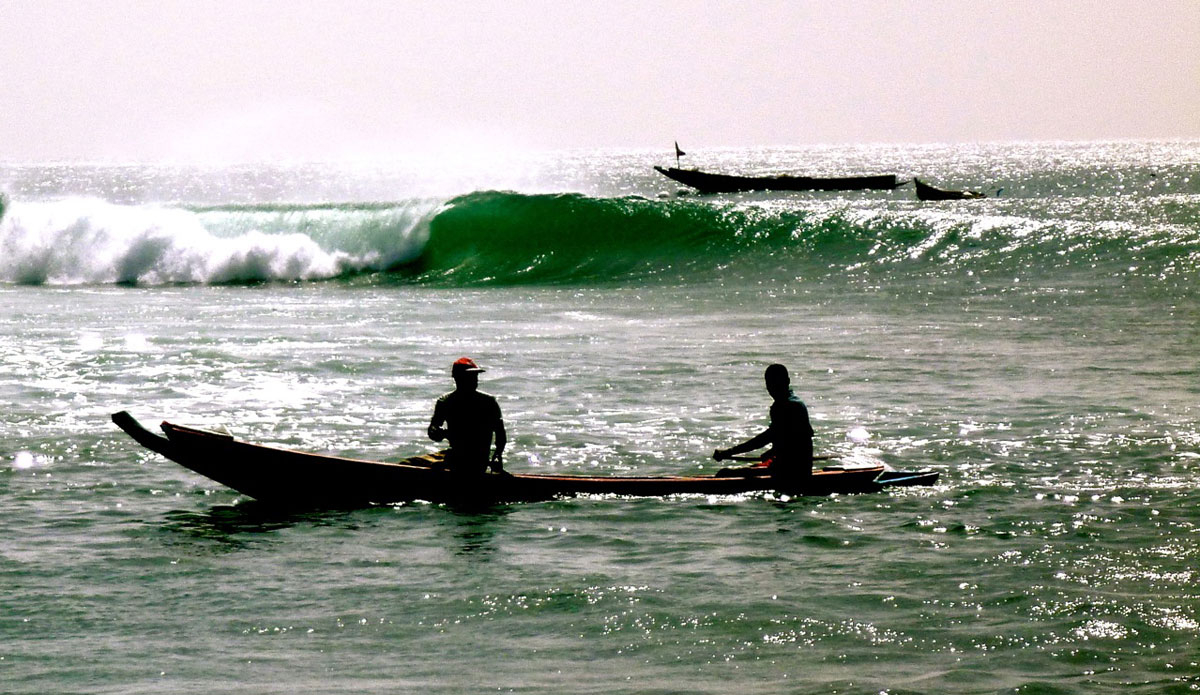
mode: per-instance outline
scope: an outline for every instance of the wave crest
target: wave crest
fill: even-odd
[[[191,209],[150,206],[120,206],[93,199],[72,199],[63,201],[13,204],[0,222],[0,280],[24,284],[98,284],[241,283],[265,281],[308,281],[387,269],[414,259],[423,244],[418,231],[424,223],[424,214],[437,204],[361,209],[332,206],[301,206]]]
[[[1061,215],[1052,203],[991,201],[966,207],[776,199],[728,201],[693,198],[599,198],[578,194],[523,194],[485,190],[453,198],[362,204],[229,206],[201,208],[115,205],[92,199],[10,204],[0,223],[0,282],[35,284],[127,283],[139,284],[307,281],[366,275],[377,281],[441,285],[586,284],[647,281],[692,282],[737,278],[758,282],[790,282],[798,278],[857,278],[871,284],[905,282],[916,277],[990,274],[1055,277],[1073,273],[1189,279],[1200,265],[1200,230],[1194,223],[1195,205],[1183,200],[1180,211],[1165,217],[1118,214],[1101,207],[1092,221],[1082,214]]]

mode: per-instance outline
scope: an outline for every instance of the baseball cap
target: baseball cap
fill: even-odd
[[[487,371],[479,367],[473,360],[468,357],[461,357],[452,364],[452,375],[467,373],[477,373]]]

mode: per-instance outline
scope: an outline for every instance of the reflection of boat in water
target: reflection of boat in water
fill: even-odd
[[[606,494],[622,496],[664,496],[678,494],[726,495],[776,489],[771,477],[761,475],[761,469],[731,470],[724,475],[646,477],[518,474],[506,475],[486,474],[484,484],[465,491],[458,479],[442,467],[441,453],[413,457],[397,463],[359,460],[280,449],[243,442],[227,434],[161,423],[164,436],[148,431],[126,412],[114,413],[112,420],[140,444],[191,470],[260,501],[290,507],[314,508],[352,507],[412,500],[486,502],[531,501],[583,494]],[[939,473],[931,471],[901,472],[879,466],[863,468],[828,468],[816,471],[802,489],[785,491],[794,495],[877,492],[889,486],[934,485]]]
[[[965,190],[961,191],[941,189],[922,182],[914,177],[913,181],[915,185],[918,199],[924,201],[952,200],[975,199],[986,198],[985,194],[979,191]]]
[[[840,177],[810,177],[785,175],[771,176],[745,176],[713,173],[675,167],[666,168],[655,166],[655,170],[667,177],[705,193],[727,193],[757,191],[811,191],[815,190],[838,191],[875,189],[880,190],[891,190],[905,183],[893,175],[883,175]]]

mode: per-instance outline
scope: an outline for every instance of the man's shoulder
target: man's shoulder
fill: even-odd
[[[788,398],[776,401],[772,405],[772,409],[778,408],[786,411],[807,412],[807,406],[799,397],[794,394],[790,394]]]
[[[498,404],[497,399],[490,394],[480,391],[475,391],[468,393],[464,393],[457,391],[450,391],[437,399],[437,403],[458,404],[477,404],[481,403],[494,404]]]

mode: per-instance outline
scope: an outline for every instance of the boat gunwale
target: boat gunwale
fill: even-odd
[[[432,466],[354,458],[309,452],[249,442],[239,439],[230,434],[175,424],[164,420],[160,426],[166,432],[168,441],[178,444],[170,435],[174,434],[186,437],[214,439],[220,444],[260,450],[277,454],[286,454],[333,463],[350,463],[392,467],[417,471],[438,470]],[[713,481],[726,481],[730,486],[740,481],[765,481],[766,476],[720,476],[707,474],[683,476],[673,475],[651,476],[589,475],[526,473],[510,473],[511,477],[521,480],[552,482],[581,483],[587,482],[604,483],[699,483]],[[819,469],[813,471],[813,476],[830,476],[842,479],[857,477],[872,473],[877,477],[887,469],[884,465],[852,469]]]

